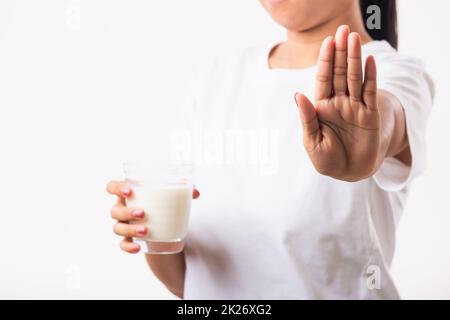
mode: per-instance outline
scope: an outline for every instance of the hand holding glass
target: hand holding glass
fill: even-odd
[[[134,208],[144,210],[145,214],[144,223],[147,227],[148,232],[146,236],[141,238],[133,238],[134,242],[139,243],[144,253],[159,254],[167,254],[181,252],[184,247],[183,240],[187,232],[193,190],[192,175],[192,166],[170,165],[165,166],[152,164],[128,162],[124,164],[125,180],[132,191],[131,195],[127,200],[127,206],[132,209]],[[130,224],[142,224],[142,221],[134,221]]]

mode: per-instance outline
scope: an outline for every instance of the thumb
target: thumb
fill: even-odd
[[[295,100],[300,113],[300,117],[303,129],[303,137],[305,146],[307,150],[313,150],[321,140],[321,132],[316,110],[314,106],[306,96],[300,93],[295,93]]]

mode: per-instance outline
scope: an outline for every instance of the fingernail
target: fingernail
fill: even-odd
[[[131,189],[127,187],[124,187],[122,190],[122,194],[125,196],[127,196],[131,193]]]
[[[140,209],[135,209],[137,210],[134,210],[131,212],[133,217],[138,218],[143,218],[144,216],[144,211]]]
[[[200,192],[196,189],[194,189],[193,192],[193,197],[197,198],[198,197],[200,196]]]
[[[146,228],[142,226],[141,227],[137,227],[136,229],[136,233],[139,235],[145,235],[146,233]]]

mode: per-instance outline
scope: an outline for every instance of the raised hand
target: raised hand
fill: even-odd
[[[341,180],[356,181],[363,179],[373,174],[376,168],[379,155],[380,131],[380,117],[377,102],[376,65],[373,56],[369,56],[365,61],[364,81],[363,76],[361,56],[361,42],[359,34],[350,32],[348,26],[342,26],[338,29],[334,39],[330,36],[324,40],[320,52],[317,70],[315,96],[314,104],[303,94],[297,93],[295,97],[300,113],[303,130],[303,140],[304,146],[314,166],[319,173]]]

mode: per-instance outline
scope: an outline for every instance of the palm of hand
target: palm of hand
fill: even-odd
[[[365,178],[373,173],[379,154],[380,128],[380,118],[376,98],[376,67],[373,57],[368,57],[366,63],[364,84],[362,80],[361,46],[359,35],[355,33],[349,34],[348,27],[344,26],[338,29],[335,40],[330,37],[324,40],[320,53],[316,81],[316,97],[314,105],[303,95],[296,93],[296,100],[299,107],[304,132],[303,137],[304,146],[313,164],[318,172],[341,180],[354,181]]]

